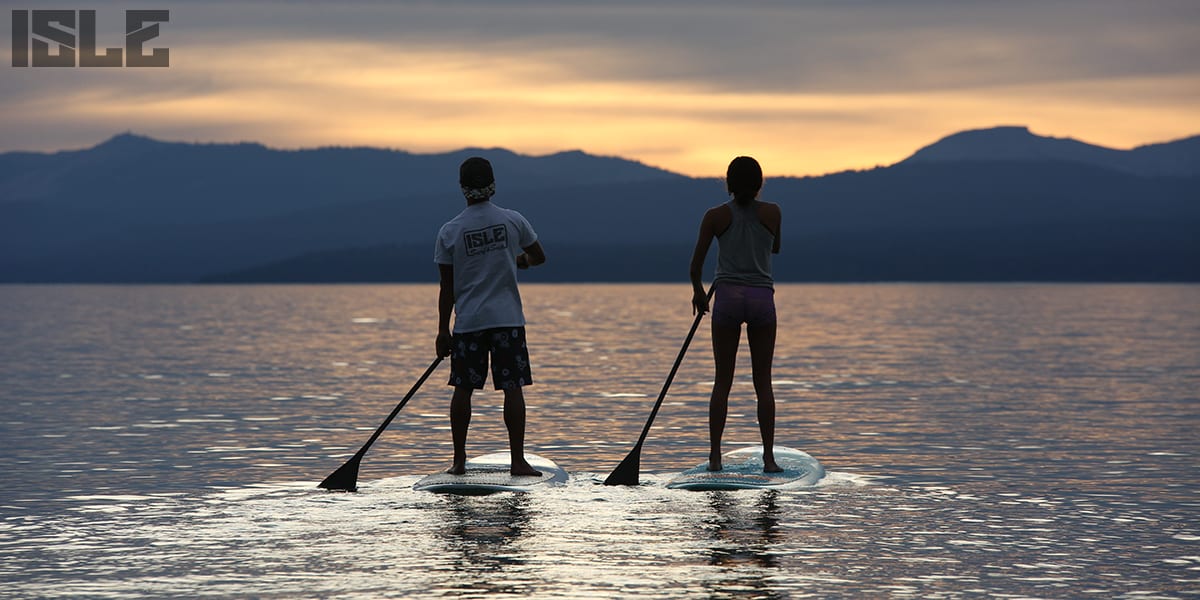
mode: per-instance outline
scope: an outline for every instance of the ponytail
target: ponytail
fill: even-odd
[[[733,193],[732,198],[733,202],[740,206],[746,206],[750,204],[754,201],[758,194],[745,194]]]

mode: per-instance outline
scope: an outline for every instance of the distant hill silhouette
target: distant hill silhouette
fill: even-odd
[[[273,150],[257,144],[185,144],[122,134],[86,151],[0,154],[0,282],[433,281],[432,241],[438,227],[464,206],[456,184],[458,163],[472,153],[489,157],[498,175],[496,203],[522,211],[532,221],[549,253],[548,264],[522,274],[529,281],[683,281],[702,210],[727,199],[720,180],[690,178],[623,159],[568,152],[539,157],[523,156],[501,149],[470,149],[436,155],[364,148]],[[891,167],[802,178],[770,177],[762,196],[784,206],[784,253],[776,261],[777,278],[792,281],[962,280],[1131,281],[1200,281],[1200,174],[1196,172],[1198,138],[1122,151],[1034,135],[1024,128],[1007,127],[953,134]]]
[[[1146,176],[1200,176],[1200,135],[1173,142],[1141,146],[1127,151],[1091,145],[1073,139],[1038,136],[1030,132],[1027,127],[1009,126],[955,133],[919,150],[903,162],[1008,161],[1049,161],[1082,163]]]

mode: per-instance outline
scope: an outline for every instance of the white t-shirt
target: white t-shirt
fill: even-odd
[[[515,257],[537,241],[537,236],[529,222],[518,212],[502,208],[489,201],[467,206],[461,213],[442,227],[436,241],[434,259],[436,263],[452,265],[454,269],[455,319],[453,333],[473,332],[496,327],[516,327],[525,325],[521,300],[518,290]]]

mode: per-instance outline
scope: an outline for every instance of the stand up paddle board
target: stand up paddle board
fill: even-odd
[[[510,452],[499,452],[481,456],[468,460],[465,465],[466,473],[462,475],[454,475],[443,472],[434,473],[424,477],[413,485],[413,490],[464,495],[482,495],[500,492],[528,492],[543,487],[565,483],[569,474],[552,461],[534,454],[526,454],[525,458],[533,467],[542,473],[540,477],[528,476],[514,476],[510,474]]]
[[[757,446],[731,451],[722,455],[722,470],[714,472],[707,471],[707,461],[677,475],[666,484],[666,488],[692,490],[722,490],[788,488],[812,485],[825,476],[825,471],[816,459],[802,451],[775,445],[774,452],[777,464],[785,470],[778,473],[763,473],[762,446]]]

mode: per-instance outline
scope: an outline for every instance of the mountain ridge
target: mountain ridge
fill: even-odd
[[[961,131],[945,137],[918,150],[898,164],[918,162],[949,162],[1013,160],[1078,162],[1141,175],[1190,177],[1200,175],[1200,135],[1165,142],[1146,144],[1125,151],[1091,144],[1071,138],[1060,138],[1034,134],[1025,126],[999,126],[991,128]]]
[[[685,275],[674,261],[686,261],[702,210],[728,200],[719,178],[693,178],[618,158],[568,151],[532,158],[503,149],[466,149],[430,156],[373,148],[278,151],[256,143],[208,144],[164,142],[125,132],[90,149],[51,154],[0,153],[0,281],[217,281],[225,274],[252,272],[266,281],[286,263],[290,279],[311,267],[314,280],[329,281],[361,272],[351,260],[296,261],[313,256],[367,257],[349,249],[394,247],[387,256],[407,263],[368,279],[428,280],[431,240],[438,227],[462,209],[456,167],[468,154],[486,155],[497,168],[497,204],[520,211],[532,221],[548,249],[561,249],[561,261],[526,277],[565,280],[675,280]],[[1023,271],[1041,277],[1200,280],[1200,250],[1187,228],[1200,229],[1200,176],[1152,175],[1112,166],[1111,161],[1062,158],[1060,140],[1040,138],[1022,127],[956,133],[917,151],[913,157],[887,167],[797,178],[768,176],[762,196],[785,207],[784,248],[802,248],[798,263],[779,262],[781,278],[834,280],[909,277],[919,279],[1018,278]],[[1161,164],[1189,164],[1195,137],[1178,142],[1140,146]],[[980,141],[1005,137],[1054,152],[1017,152]],[[1073,269],[1060,258],[1067,257],[1096,267]],[[1075,153],[1083,142],[1070,141],[1066,150]],[[1127,265],[1104,272],[1104,263]]]

